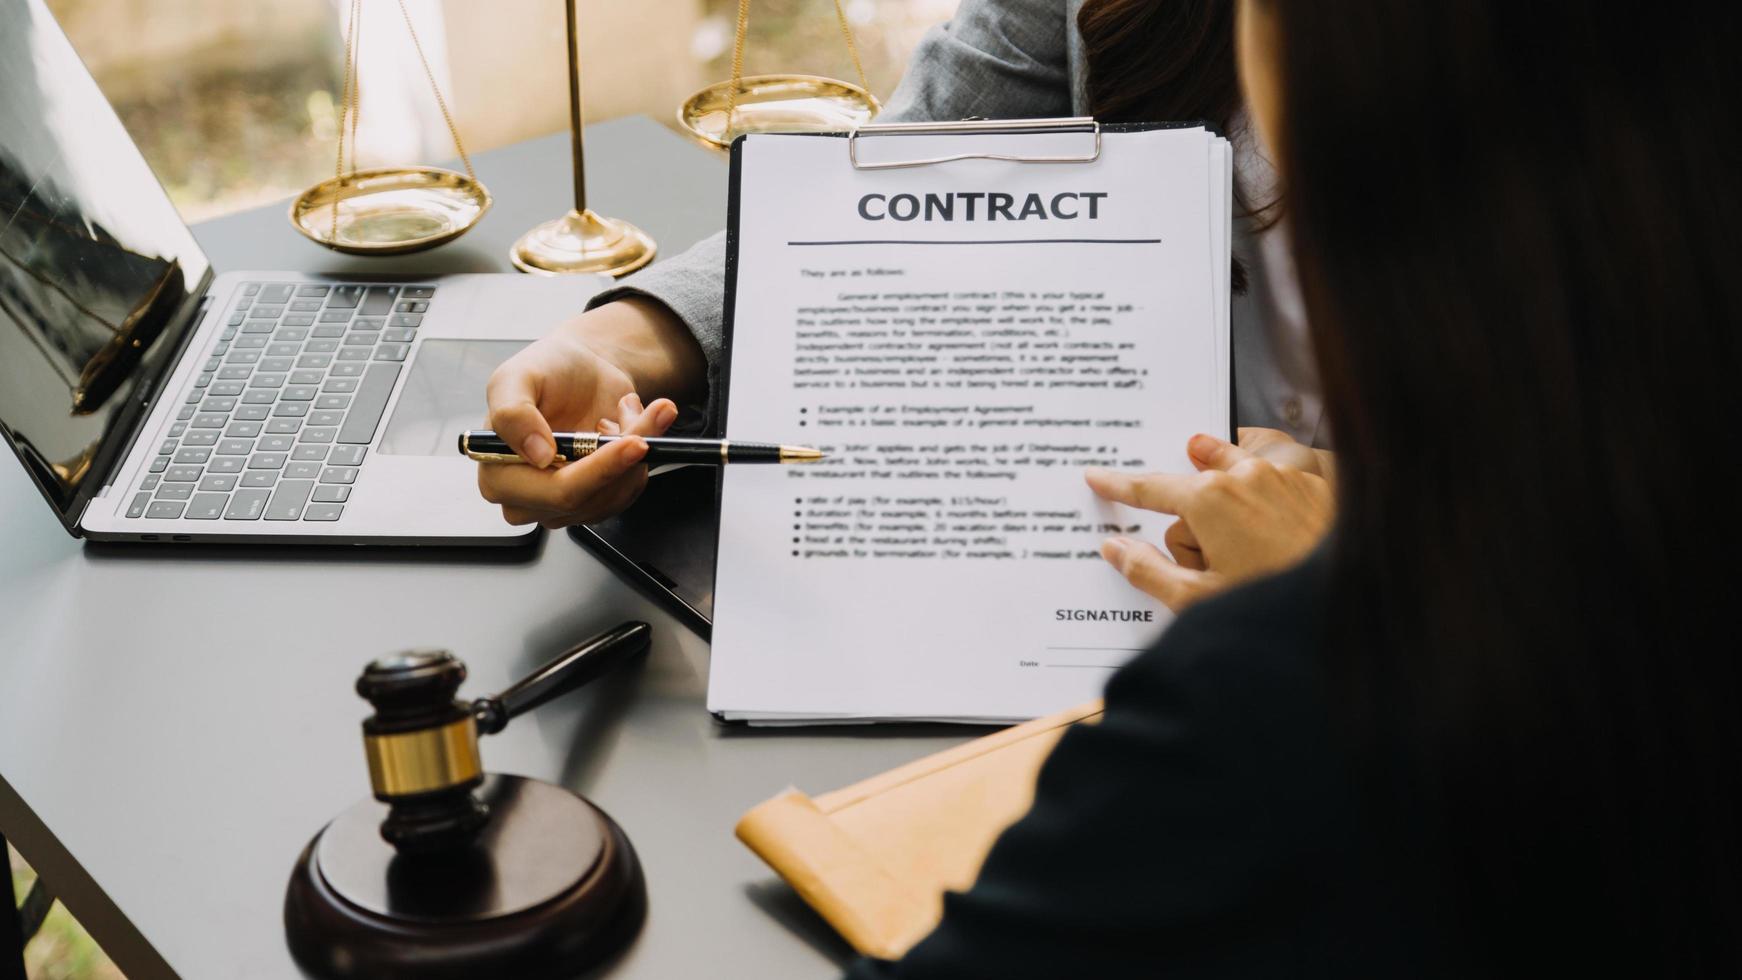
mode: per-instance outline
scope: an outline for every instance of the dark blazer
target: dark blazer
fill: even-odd
[[[1322,550],[1298,568],[1202,604],[1183,615],[1159,643],[1114,675],[1107,688],[1104,721],[1069,731],[1042,769],[1033,810],[999,838],[974,888],[947,898],[941,925],[899,962],[860,961],[849,970],[852,979],[919,978],[1223,977],[1227,978],[1420,976],[1445,967],[1423,876],[1381,855],[1398,851],[1377,844],[1380,821],[1358,790],[1351,757],[1333,722],[1323,662],[1326,563]],[[1388,839],[1409,844],[1407,828]]]

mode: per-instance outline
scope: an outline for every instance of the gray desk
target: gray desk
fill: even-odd
[[[536,550],[496,560],[426,553],[348,555],[345,551],[86,546],[66,536],[17,464],[0,462],[0,827],[132,979],[297,977],[281,936],[281,899],[294,857],[317,828],[368,790],[357,726],[366,709],[349,686],[370,657],[414,644],[450,647],[469,662],[473,694],[496,689],[572,641],[631,616],[654,623],[654,649],[644,664],[525,717],[485,745],[490,768],[547,778],[582,791],[616,816],[636,843],[649,877],[651,914],[638,942],[607,974],[651,979],[693,976],[830,977],[848,951],[730,833],[738,814],[790,783],[820,792],[959,742],[964,735],[941,729],[758,734],[718,727],[703,710],[708,647],[562,535],[547,536]],[[435,252],[377,263],[334,255],[305,242],[288,227],[279,204],[212,222],[195,230],[218,267],[350,272],[504,270],[511,240],[566,205],[568,139],[555,135],[480,155],[476,168],[498,199],[495,210],[468,236]],[[671,255],[723,224],[725,164],[643,117],[593,126],[588,137],[593,198],[599,210],[641,222]],[[490,623],[469,614],[482,607],[496,611]]]

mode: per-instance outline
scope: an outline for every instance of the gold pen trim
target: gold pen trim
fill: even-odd
[[[473,450],[470,445],[470,432],[464,432],[461,437],[461,450],[470,459],[477,462],[490,463],[520,463],[525,461],[519,456],[514,454],[495,453]]]
[[[467,450],[465,455],[474,461],[484,463],[513,464],[532,465],[521,456],[516,454],[493,453]],[[558,454],[553,457],[551,465],[556,466],[565,465],[572,460],[562,454]]]
[[[473,450],[470,445],[470,432],[462,433],[460,443],[463,454],[474,462],[504,464],[522,464],[531,465],[522,455],[511,453],[498,453]],[[576,452],[572,459],[579,459],[597,450],[598,436],[593,434],[590,438],[584,440],[578,436],[574,441]],[[550,466],[562,466],[572,461],[571,457],[560,452],[553,455]]]
[[[729,449],[729,440],[722,439],[720,443],[720,459],[723,464],[729,462],[728,447]]]

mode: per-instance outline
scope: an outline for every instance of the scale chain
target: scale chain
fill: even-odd
[[[726,118],[721,138],[727,145],[731,142],[739,94],[742,84],[744,52],[749,18],[750,0],[739,0],[735,29],[730,83],[727,94]],[[833,4],[845,44],[854,67],[862,90],[869,95],[870,89],[852,31],[841,0],[834,0]]]
[[[338,143],[334,175],[335,184],[339,183],[347,172],[355,173],[357,166],[357,129],[361,110],[360,87],[360,57],[362,0],[351,0],[345,36],[345,50],[341,98],[341,112],[338,122]],[[425,54],[404,0],[398,0],[398,6],[445,123],[469,178],[476,182],[476,176],[461,137]],[[335,195],[332,205],[329,237],[335,241],[338,237],[339,197]],[[346,143],[350,145],[350,168],[346,169]]]
[[[476,180],[475,174],[462,141],[428,61],[425,56],[404,0],[398,0],[398,4],[404,18],[408,31],[447,127],[469,178]]]
[[[728,88],[726,118],[722,131],[722,136],[725,142],[730,143],[736,113],[738,94],[741,87],[743,71],[743,56],[746,39],[750,8],[750,0],[739,0],[735,31],[730,84]]]
[[[358,82],[355,70],[356,54],[360,36],[361,0],[351,0],[350,15],[346,26],[343,80],[341,88],[341,112],[337,125],[338,143],[334,177],[335,188],[345,173],[346,125],[351,127],[352,169],[355,170],[355,138],[356,118],[360,113],[360,97],[353,95]],[[331,206],[330,240],[337,240],[337,227],[339,200],[336,193]]]
[[[869,94],[870,89],[855,42],[854,37],[842,4],[842,0],[834,0],[834,5],[838,20],[848,52],[857,74],[861,88]]]

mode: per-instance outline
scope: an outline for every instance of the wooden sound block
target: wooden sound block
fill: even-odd
[[[471,846],[454,853],[408,856],[398,854],[378,833],[387,805],[368,798],[343,813],[313,838],[299,857],[286,894],[285,923],[291,953],[307,971],[330,980],[487,977],[568,978],[618,953],[638,932],[647,912],[644,873],[626,836],[606,814],[574,793],[537,779],[492,774],[475,794],[491,809],[489,821]]]

